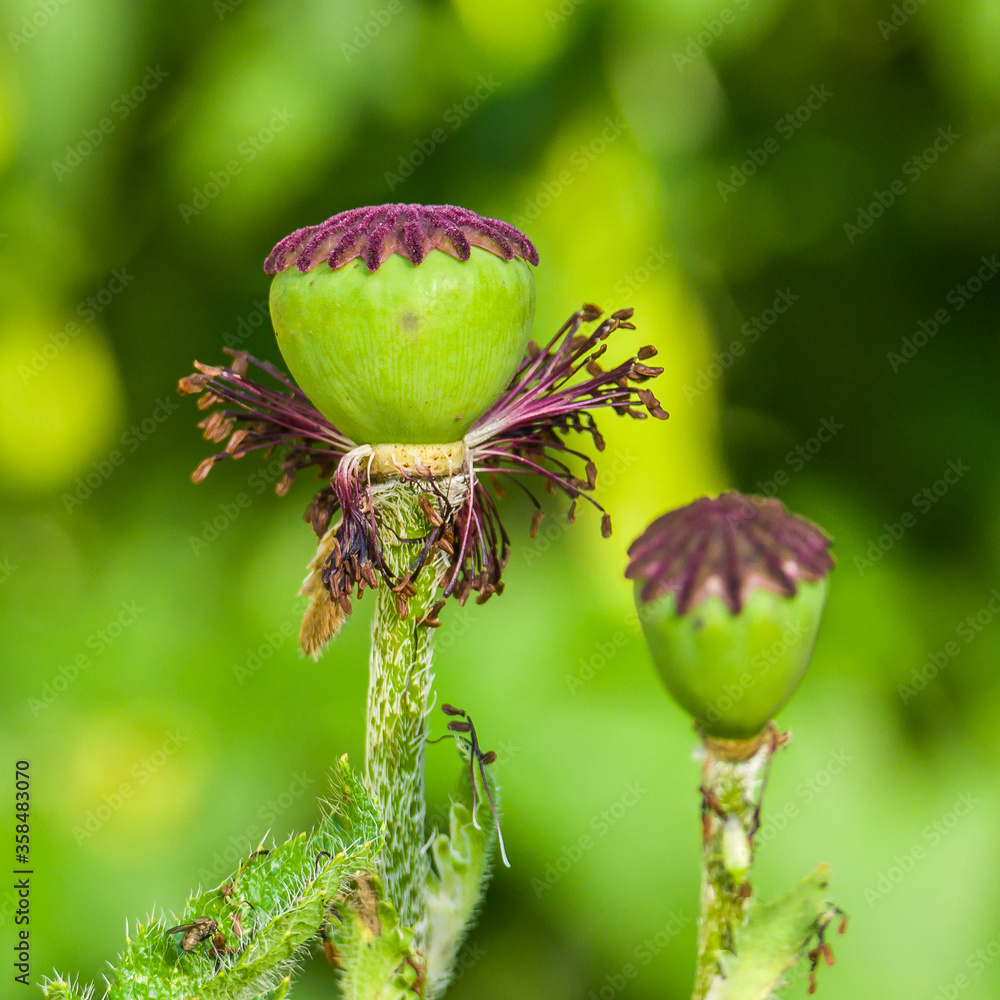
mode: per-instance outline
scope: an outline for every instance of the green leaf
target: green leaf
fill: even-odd
[[[65,978],[58,975],[51,979],[46,978],[42,984],[42,989],[45,996],[51,1000],[92,1000],[94,990],[92,985],[87,985],[81,988],[76,977]]]
[[[107,1000],[191,1000],[252,1000],[269,994],[276,998],[287,995],[292,968],[324,924],[328,904],[341,893],[358,872],[370,870],[383,841],[382,825],[375,807],[359,779],[350,770],[345,755],[333,769],[330,800],[323,805],[321,821],[312,834],[301,833],[280,844],[253,852],[221,886],[193,893],[180,918],[154,917],[136,927],[134,938],[127,932],[126,946],[107,984]],[[89,1000],[87,990],[81,991],[75,983],[55,978],[42,983],[46,1000]],[[207,930],[185,952],[186,934],[167,932],[174,925],[186,927],[196,921]]]
[[[422,992],[420,983],[422,964],[414,948],[414,931],[401,924],[395,908],[383,898],[383,887],[375,876],[362,874],[357,877],[349,891],[341,896],[333,908],[328,934],[334,945],[341,968],[341,990],[345,1000],[412,1000]]]
[[[442,993],[451,979],[457,955],[468,930],[474,921],[490,875],[490,858],[497,844],[498,836],[485,785],[477,767],[467,767],[459,791],[460,801],[453,801],[450,808],[448,833],[436,832],[431,842],[432,871],[428,877],[425,908],[426,918],[426,977],[425,996],[430,1000]],[[491,792],[494,804],[499,808],[499,794],[494,782]],[[476,811],[472,811],[472,781],[476,787]]]
[[[752,905],[745,923],[736,931],[735,954],[719,955],[723,973],[715,978],[705,1000],[766,1000],[782,983],[782,976],[800,960],[809,956],[814,968],[826,947],[823,942],[825,930],[841,912],[829,899],[829,866],[822,864],[789,893],[770,903]],[[815,939],[823,947],[815,951],[810,947]]]

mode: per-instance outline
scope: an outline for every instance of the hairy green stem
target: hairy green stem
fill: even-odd
[[[416,930],[418,950],[422,951],[425,894],[429,860],[425,850],[425,809],[424,759],[427,730],[427,707],[433,677],[431,667],[433,629],[420,624],[434,603],[438,580],[433,565],[427,565],[413,582],[416,593],[409,597],[406,617],[400,615],[396,594],[383,584],[376,591],[371,636],[370,676],[367,706],[365,772],[366,784],[382,812],[386,826],[386,847],[380,858],[379,874],[389,900],[396,908],[403,924]],[[404,576],[414,557],[414,545],[404,540],[420,538],[429,530],[412,488],[397,480],[375,489],[373,499],[382,524],[386,562],[393,575]]]
[[[783,741],[772,723],[759,742],[722,741],[706,739],[702,779],[702,816],[703,862],[697,962],[693,1000],[705,1000],[720,974],[725,974],[725,961],[736,953],[737,932],[744,922],[752,899],[750,874],[753,858],[753,837],[759,825],[760,807],[771,758]]]

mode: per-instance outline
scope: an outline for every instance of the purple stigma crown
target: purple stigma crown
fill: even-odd
[[[667,593],[675,594],[677,614],[683,614],[709,596],[721,597],[735,615],[755,589],[765,589],[789,597],[795,596],[798,581],[817,581],[823,579],[835,564],[829,550],[832,541],[814,524],[789,512],[779,500],[728,492],[716,498],[703,497],[655,520],[629,548],[630,563],[625,577],[643,582],[640,595],[643,602],[653,601]]]
[[[432,249],[439,249],[462,261],[468,260],[475,245],[508,260],[517,256],[535,265],[539,264],[537,250],[524,234],[506,222],[481,216],[467,209],[449,205],[387,204],[353,209],[336,214],[321,224],[296,230],[277,244],[264,264],[264,272],[273,275],[294,266],[302,273],[308,272],[325,260],[334,270],[359,257],[373,273],[393,253],[400,254],[418,266]]]

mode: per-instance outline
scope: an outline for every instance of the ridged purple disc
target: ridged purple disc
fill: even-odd
[[[360,256],[370,271],[375,271],[394,252],[419,265],[432,249],[439,249],[461,260],[468,260],[473,246],[478,246],[508,260],[518,256],[537,266],[539,255],[527,236],[506,222],[481,216],[467,209],[448,205],[389,204],[352,209],[335,215],[321,224],[296,230],[277,244],[265,262],[264,270],[272,275],[293,267],[304,273],[325,262],[335,270]]]
[[[669,593],[675,594],[677,611],[680,615],[713,594],[724,599],[735,615],[754,589],[763,588],[787,596],[794,596],[798,580],[819,581],[833,568],[834,562],[829,550],[832,541],[814,524],[789,512],[779,500],[728,492],[716,498],[704,497],[657,518],[629,548],[630,561],[625,577],[644,582],[639,596],[646,603]]]

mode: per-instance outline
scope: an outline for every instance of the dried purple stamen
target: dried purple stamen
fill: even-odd
[[[482,752],[474,724],[468,713],[445,702],[441,707],[442,712],[450,717],[459,717],[460,721],[448,722],[447,727],[450,733],[459,734],[459,740],[464,744],[469,755],[469,773],[472,801],[472,821],[475,829],[481,829],[478,819],[478,796],[475,772],[477,764],[486,797],[492,813],[502,861],[507,868],[511,866],[506,854],[499,815],[487,779],[485,767],[494,763],[498,757],[494,751]],[[448,737],[443,736],[433,740],[427,740],[428,744],[437,743]]]
[[[328,621],[350,612],[350,596],[382,582],[394,590],[403,615],[414,578],[430,560],[445,567],[441,581],[445,596],[455,596],[461,604],[475,591],[479,604],[503,589],[502,572],[509,558],[510,542],[493,498],[479,477],[486,473],[497,496],[503,496],[498,479],[509,477],[527,491],[536,507],[532,536],[542,516],[539,502],[520,480],[525,475],[541,477],[550,492],[561,492],[570,498],[569,520],[580,497],[602,512],[602,534],[610,535],[610,517],[593,497],[597,468],[587,453],[569,446],[563,438],[570,431],[588,434],[597,450],[605,448],[593,412],[602,408],[638,419],[668,417],[651,391],[637,387],[663,371],[643,363],[657,353],[650,346],[608,371],[599,364],[608,337],[617,329],[633,329],[631,308],[612,314],[587,335],[579,332],[582,325],[599,319],[601,310],[588,304],[574,314],[543,349],[534,344],[505,392],[467,434],[465,466],[446,475],[401,470],[398,479],[411,484],[420,494],[420,506],[430,527],[425,537],[410,539],[415,555],[403,578],[395,578],[387,567],[380,538],[381,526],[374,497],[377,486],[369,473],[371,446],[357,446],[337,430],[279,370],[242,352],[230,352],[235,359],[231,368],[197,365],[198,372],[180,381],[182,393],[203,393],[199,407],[223,406],[200,424],[207,439],[217,442],[229,439],[225,449],[202,462],[192,478],[200,482],[217,461],[279,446],[284,449],[278,494],[285,494],[297,470],[314,465],[328,484],[315,496],[305,516],[323,542],[311,568],[319,573],[331,605],[322,609]],[[245,378],[251,363],[278,381],[282,389],[270,389]],[[438,606],[422,624],[435,627]],[[570,465],[582,463],[582,478]],[[316,596],[308,579],[304,592]]]
[[[667,593],[675,594],[677,614],[683,614],[709,596],[721,597],[736,615],[754,589],[766,589],[789,598],[795,595],[798,581],[816,581],[824,578],[834,565],[829,549],[831,541],[815,524],[789,512],[779,500],[728,492],[716,498],[704,497],[657,519],[628,549],[631,560],[625,575],[630,579],[644,581],[640,594],[642,602],[652,602]]]
[[[531,342],[529,352],[505,393],[473,426],[466,438],[475,473],[509,476],[527,474],[541,477],[550,491],[561,491],[570,498],[569,521],[574,519],[577,500],[581,497],[602,512],[602,534],[607,538],[611,532],[610,517],[590,494],[596,486],[597,467],[587,454],[567,445],[562,436],[571,430],[589,435],[598,452],[605,448],[592,411],[603,407],[640,420],[650,414],[662,420],[668,417],[651,391],[634,387],[660,374],[662,370],[642,363],[657,353],[651,346],[607,372],[597,363],[608,347],[604,342],[616,329],[633,329],[631,308],[614,313],[587,336],[577,333],[584,322],[595,322],[601,314],[596,306],[586,305],[571,316],[543,350]],[[479,603],[502,588],[500,577],[509,556],[509,542],[490,496],[478,481],[452,522],[457,543],[443,584],[446,597],[454,593],[463,604],[471,591],[479,592]],[[585,478],[575,475],[565,459],[583,461]],[[541,519],[541,507],[529,491],[537,510],[531,533],[533,537]],[[584,369],[590,378],[573,382],[573,378]]]
[[[198,401],[198,409],[208,409],[221,401],[231,405],[216,411],[199,423],[205,438],[216,443],[228,441],[224,450],[202,461],[192,475],[193,482],[202,482],[216,462],[229,458],[239,459],[252,451],[263,450],[266,456],[278,445],[285,449],[282,461],[283,477],[275,488],[279,496],[287,494],[297,469],[316,465],[325,479],[329,478],[342,457],[355,447],[354,443],[334,428],[285,374],[269,363],[227,348],[224,352],[235,358],[232,367],[210,366],[195,362],[196,372],[180,380],[178,387],[180,394],[203,394]],[[250,363],[280,383],[282,390],[275,390],[245,377]]]
[[[277,244],[265,262],[264,271],[272,275],[294,266],[301,272],[308,272],[325,260],[335,270],[360,256],[370,271],[375,271],[392,253],[398,253],[418,265],[432,249],[439,249],[463,261],[469,259],[472,247],[477,246],[508,260],[516,255],[537,266],[538,252],[524,234],[506,222],[481,216],[467,209],[448,205],[391,204],[352,209],[333,216],[321,224],[296,230]]]

